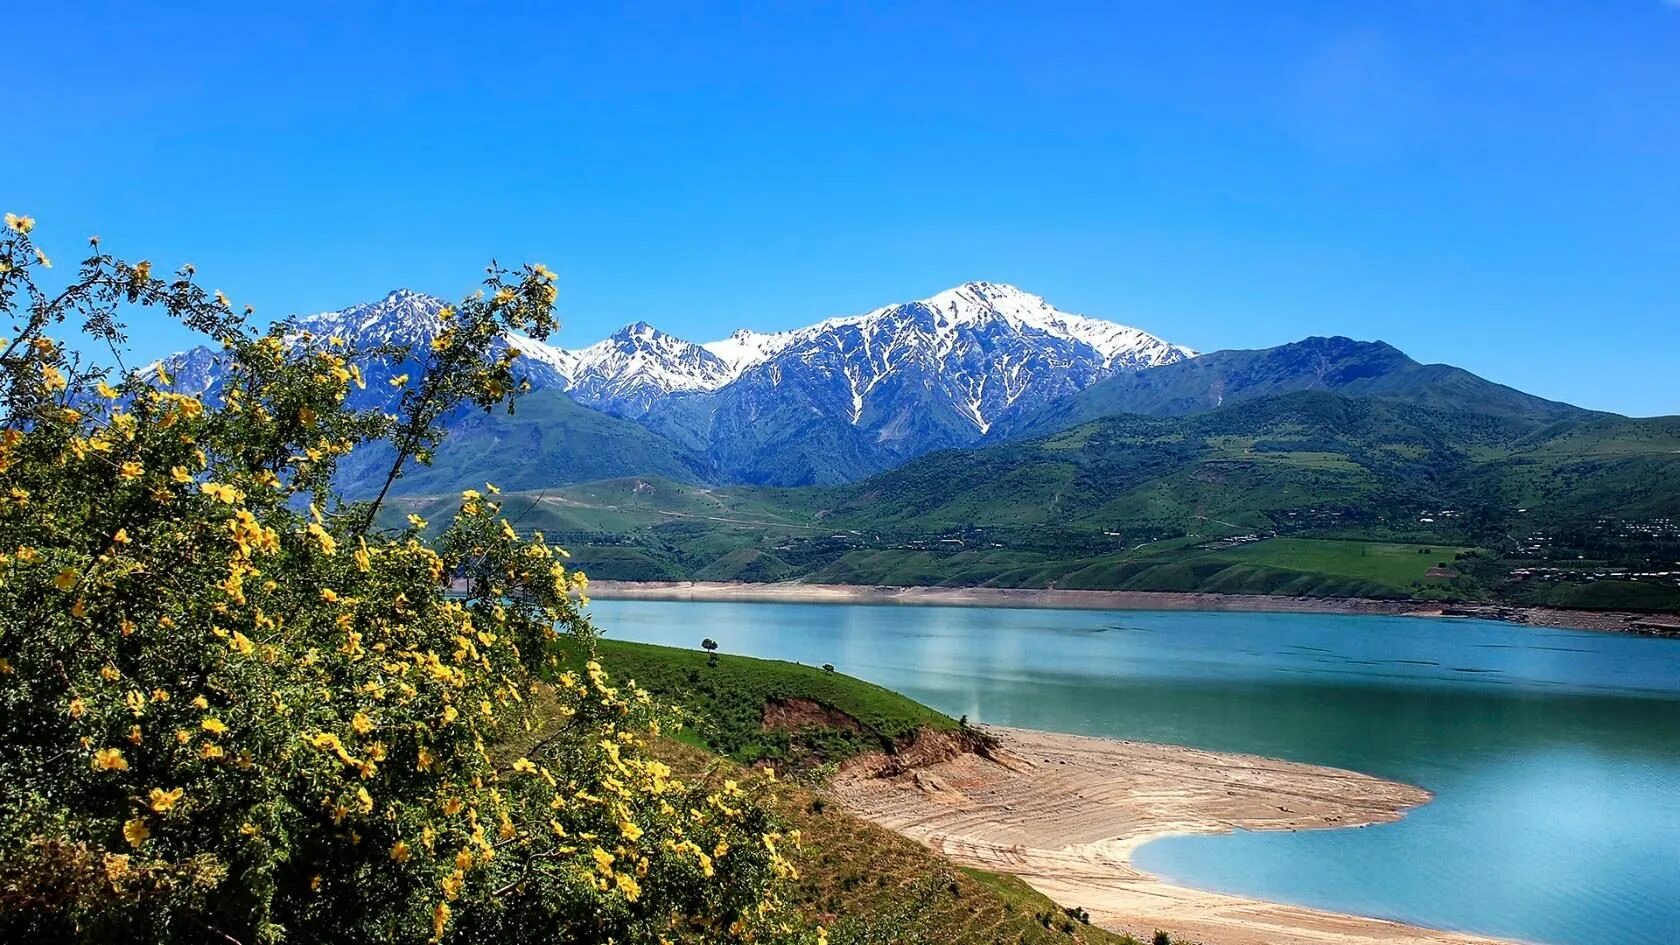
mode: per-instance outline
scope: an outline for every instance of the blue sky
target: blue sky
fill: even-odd
[[[1329,332],[1390,341],[1421,360],[1447,361],[1546,396],[1635,414],[1680,413],[1680,5],[1664,0],[1189,3],[805,3],[580,5],[564,11],[496,4],[31,4],[7,15],[9,140],[0,149],[0,205],[39,218],[39,240],[65,270],[91,232],[120,254],[198,266],[203,280],[269,317],[341,307],[403,285],[455,297],[471,289],[488,259],[545,261],[561,275],[562,345],[582,346],[637,318],[700,341],[742,326],[769,330],[927,295],[970,278],[1012,282],[1066,309],[1117,319],[1198,348],[1257,347]],[[133,339],[143,357],[184,346],[184,334],[152,328]]]

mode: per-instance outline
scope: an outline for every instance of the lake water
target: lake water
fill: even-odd
[[[1248,752],[1354,769],[1425,786],[1438,798],[1395,824],[1358,829],[1164,838],[1138,850],[1138,866],[1184,885],[1555,945],[1675,945],[1680,942],[1680,642],[1611,634],[1523,628],[1492,622],[1356,616],[1070,611],[887,606],[595,601],[591,611],[610,637],[692,647],[711,636],[724,651],[834,666],[974,721]]]

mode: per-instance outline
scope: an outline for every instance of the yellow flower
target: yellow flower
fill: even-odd
[[[236,630],[232,635],[229,642],[229,648],[243,655],[250,655],[254,649],[254,643],[241,632]]]
[[[117,391],[109,386],[103,379],[96,383],[95,388],[100,395],[106,399],[111,400],[117,399],[119,395]]]
[[[191,704],[196,708],[202,710],[207,710],[209,706],[208,700],[202,694],[193,699]]]
[[[353,718],[351,724],[353,729],[360,734],[365,734],[369,732],[374,728],[374,724],[371,718],[363,712],[358,711]]]
[[[124,824],[122,832],[124,837],[131,846],[137,847],[150,836],[150,831],[143,820],[137,818],[128,821]]]
[[[80,718],[86,713],[86,706],[84,701],[80,696],[72,699],[69,704],[68,713],[71,718]]]
[[[209,482],[201,483],[200,488],[203,493],[218,501],[231,505],[236,503],[242,496],[241,491],[230,485]]]
[[[442,880],[441,887],[444,894],[448,899],[453,900],[459,897],[461,889],[464,884],[464,878],[462,872],[458,869]]]
[[[150,790],[149,805],[154,812],[165,813],[172,809],[184,794],[184,788],[175,788],[167,791],[160,788],[154,788]]]
[[[184,484],[192,482],[192,477],[184,466],[177,465],[172,467],[170,473],[172,478],[175,482]]]
[[[357,792],[357,805],[360,812],[364,814],[370,813],[374,808],[374,802],[371,796],[365,787],[358,787]]]
[[[519,773],[535,773],[538,767],[527,758],[521,757],[514,762],[512,766],[512,770]]]
[[[439,901],[434,909],[432,918],[433,930],[432,942],[436,942],[441,940],[450,917],[450,909],[446,902]]]
[[[55,587],[62,591],[68,591],[73,589],[79,581],[79,574],[74,568],[66,567],[56,574],[53,580]]]
[[[214,717],[202,720],[201,724],[201,728],[205,731],[215,735],[220,735],[226,733],[228,728],[222,721]]]
[[[127,545],[131,540],[125,528],[119,528],[112,538],[113,544],[120,545]]]
[[[635,902],[641,894],[640,886],[633,877],[626,873],[618,873],[615,878],[616,883],[619,890],[629,902]]]
[[[390,850],[390,858],[394,861],[401,863],[405,862],[410,859],[411,853],[409,845],[404,841],[400,839],[394,843]]]
[[[142,260],[134,265],[134,274],[136,279],[142,281],[151,279],[151,272],[152,264],[146,260]],[[159,366],[159,373],[165,384],[170,383],[169,379],[163,372],[161,364]]]
[[[4,215],[4,220],[7,227],[20,234],[28,234],[34,227],[36,222],[32,217],[19,215],[9,212]]]
[[[613,872],[612,867],[616,857],[597,846],[591,849],[591,855],[596,863],[599,871],[604,875],[611,876]]]
[[[336,603],[339,598],[336,592],[329,588],[324,587],[319,589],[319,595],[323,601],[330,603]]]
[[[429,523],[423,518],[415,514],[411,514],[407,516],[408,523],[413,527],[417,529],[425,529]]]
[[[308,534],[315,538],[324,554],[330,556],[336,552],[337,541],[319,524],[312,522],[307,527]]]
[[[432,770],[435,761],[434,756],[424,747],[418,748],[417,766],[417,770],[423,772],[428,772]]]
[[[136,461],[125,461],[119,468],[119,477],[125,480],[131,480],[139,478],[143,473],[143,465]]]
[[[124,770],[128,769],[128,763],[119,748],[104,748],[95,752],[90,766],[95,770]]]

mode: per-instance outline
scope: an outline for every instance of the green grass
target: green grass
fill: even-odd
[[[1636,420],[1550,410],[1477,412],[1297,391],[1187,416],[1113,415],[1036,439],[929,454],[867,480],[839,487],[785,489],[685,485],[659,476],[620,478],[506,496],[506,509],[521,530],[539,529],[574,553],[574,564],[597,578],[628,580],[802,581],[903,586],[1035,587],[1524,602],[1534,593],[1503,584],[1511,563],[1493,561],[1519,535],[1595,528],[1603,520],[1680,519],[1680,418]],[[1543,595],[1556,605],[1600,609],[1673,609],[1666,591],[1610,584]],[[1654,547],[1592,550],[1636,571],[1675,559]],[[439,522],[459,502],[455,493],[431,499],[402,499],[387,521],[412,508]],[[1458,577],[1429,576],[1428,569],[1474,544],[1484,548],[1477,566]],[[1211,540],[1253,534],[1273,539],[1232,549],[1207,548]],[[1460,513],[1425,524],[1426,511],[1442,509]],[[1420,555],[1415,541],[1441,554]]]
[[[601,639],[598,643],[601,660],[615,679],[633,681],[665,702],[682,707],[692,720],[693,733],[708,750],[745,763],[766,761],[804,766],[838,761],[863,752],[885,750],[912,737],[920,727],[947,731],[959,727],[957,721],[890,690],[833,671],[787,662],[718,653],[715,667],[705,651]],[[819,724],[793,732],[764,726],[765,707],[772,702],[803,698],[838,711],[856,722],[856,730],[838,724]]]
[[[1225,559],[1261,566],[1371,581],[1385,585],[1397,591],[1406,589],[1415,581],[1429,580],[1427,572],[1438,564],[1452,565],[1456,555],[1473,549],[1461,546],[1408,544],[1377,542],[1279,538],[1237,546],[1218,555]]]

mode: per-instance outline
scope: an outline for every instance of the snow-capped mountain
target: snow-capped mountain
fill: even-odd
[[[569,350],[515,334],[502,341],[522,353],[516,368],[539,390],[561,390],[580,403],[639,423],[676,443],[710,457],[720,480],[793,485],[849,481],[934,449],[975,444],[1001,421],[1031,412],[1120,372],[1141,370],[1193,357],[1195,353],[1135,328],[1058,310],[1040,297],[1000,283],[971,282],[930,297],[783,332],[738,331],[721,340],[696,345],[639,321],[590,346]],[[440,327],[441,298],[399,289],[376,301],[292,320],[291,331],[341,337],[361,348],[389,344],[423,349]],[[383,382],[418,365],[408,362],[372,366],[361,405],[392,404],[401,393]],[[207,390],[215,381],[208,351],[200,349],[172,358]]]
[[[731,381],[738,372],[707,348],[665,333],[642,321],[620,329],[607,339],[577,351],[567,376],[567,388],[577,400],[625,416],[643,415],[655,403],[675,393],[714,390]]]
[[[852,424],[862,424],[878,390],[891,389],[895,378],[918,373],[938,391],[939,397],[982,433],[1026,398],[1040,401],[1079,389],[1118,370],[1138,370],[1193,357],[1194,352],[1129,326],[1059,311],[1039,297],[1003,283],[971,282],[917,302],[888,306],[860,315],[831,318],[809,328],[772,334],[740,332],[705,347],[728,358],[741,375],[768,363],[771,386],[779,386],[795,364],[824,373],[844,389],[843,411]]]

